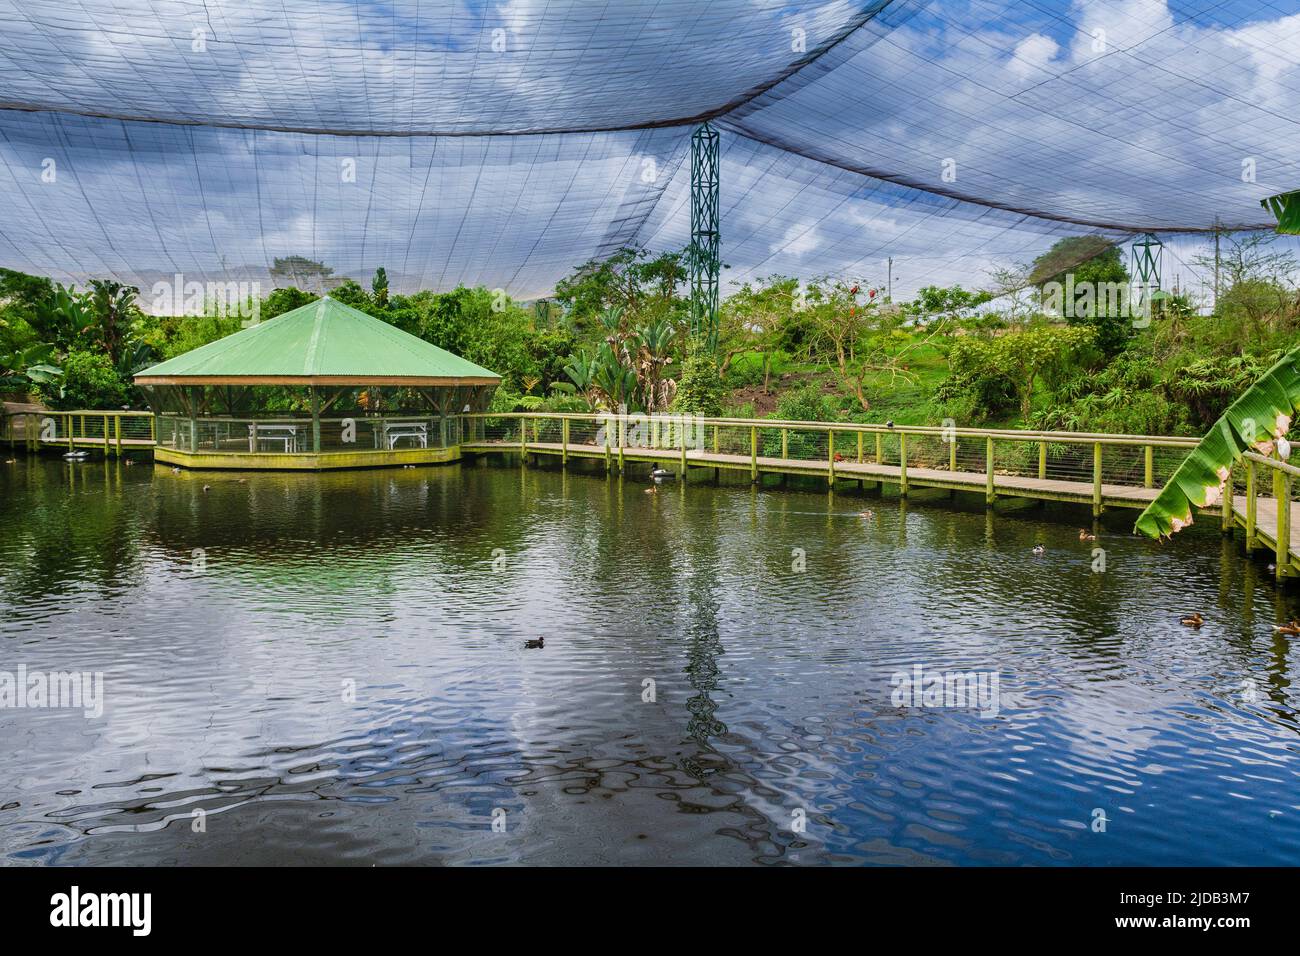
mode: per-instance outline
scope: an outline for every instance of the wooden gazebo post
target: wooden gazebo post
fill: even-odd
[[[312,424],[312,447],[313,453],[319,453],[321,449],[320,406],[318,389],[313,385],[309,387]]]

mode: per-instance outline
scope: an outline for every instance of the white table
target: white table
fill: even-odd
[[[390,450],[394,449],[397,442],[403,438],[410,438],[422,448],[428,448],[428,426],[426,422],[410,421],[385,421],[383,425],[382,434],[383,441]],[[380,430],[375,430],[376,447],[380,446]]]
[[[298,436],[299,426],[291,424],[262,424],[250,423],[248,427],[250,452],[256,452],[260,443],[266,441],[282,443],[284,453],[298,451]]]

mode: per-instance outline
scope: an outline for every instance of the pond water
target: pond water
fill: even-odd
[[[1292,640],[1271,630],[1300,611],[1237,542],[1199,525],[1163,547],[1129,535],[1133,512],[1108,515],[1096,544],[1077,540],[1084,512],[1003,501],[991,517],[980,502],[921,492],[908,502],[825,489],[665,484],[652,496],[645,480],[496,464],[324,474],[177,474],[162,466],[21,459],[0,469],[0,672],[102,674],[101,715],[70,707],[0,708],[0,860],[7,864],[584,864],[1300,864],[1300,727]],[[918,665],[926,675],[974,674],[985,697],[899,696]],[[1200,609],[1207,621],[1198,631],[1179,626],[1179,615]]]

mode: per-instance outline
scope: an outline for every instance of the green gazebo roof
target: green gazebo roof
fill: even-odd
[[[498,384],[499,375],[327,296],[141,371],[134,379],[140,385],[261,384],[310,384],[427,385]]]

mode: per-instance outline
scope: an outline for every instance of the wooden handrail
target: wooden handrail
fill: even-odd
[[[1254,452],[1245,452],[1243,457],[1251,462],[1275,469],[1293,477],[1300,477],[1300,468],[1278,459],[1267,457]]]
[[[980,438],[1071,444],[1092,444],[1096,443],[1178,448],[1195,447],[1201,439],[1195,437],[1128,435],[1118,434],[908,425],[886,426],[882,424],[845,422],[817,422],[777,419],[723,418],[694,416],[689,413],[541,412],[462,413],[460,417],[468,419],[531,419],[600,421],[626,421],[630,419],[685,418],[704,426],[726,426],[768,428],[794,428],[813,431],[886,434],[932,435],[937,437]]]

